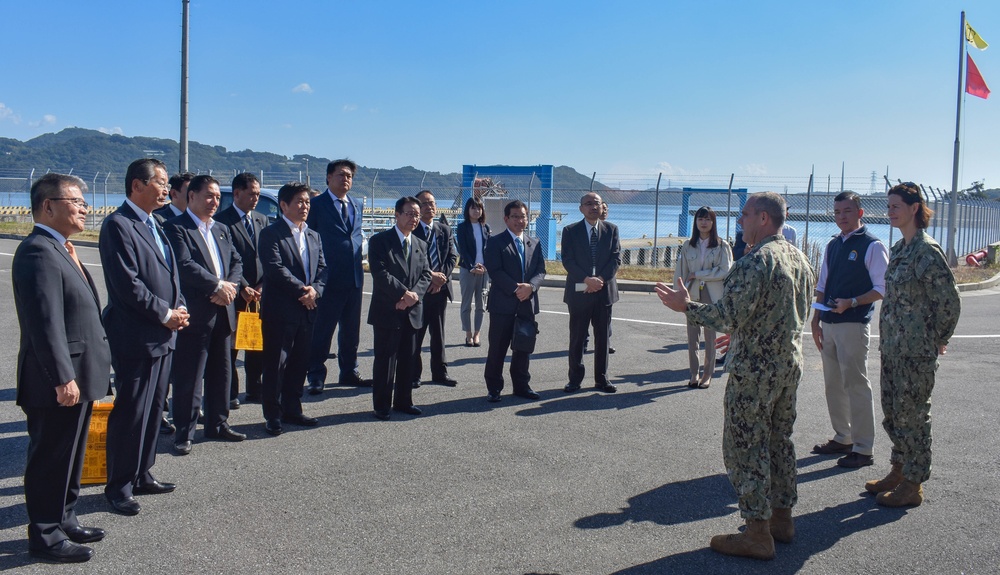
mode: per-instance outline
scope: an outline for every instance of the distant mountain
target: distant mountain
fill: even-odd
[[[173,140],[138,136],[132,137],[104,133],[99,131],[73,127],[54,133],[48,133],[24,142],[14,139],[0,138],[0,177],[29,172],[33,169],[44,174],[46,170],[66,172],[71,169],[86,180],[98,174],[112,174],[122,178],[129,163],[139,157],[158,157],[171,169],[179,164],[179,144]],[[325,183],[325,168],[330,159],[304,154],[289,157],[268,152],[257,152],[252,150],[230,151],[221,146],[212,146],[189,141],[189,167],[192,172],[217,174],[223,182],[238,171],[265,172],[265,185],[272,186],[299,178],[306,179],[306,168],[313,188],[323,189]],[[426,172],[411,166],[389,169],[360,166],[353,182],[355,189],[369,190],[375,177],[380,188],[399,188],[400,192],[413,193],[421,186],[433,189],[460,188],[461,173]],[[556,194],[556,201],[575,201],[583,190],[591,189],[591,178],[566,165],[554,168],[554,189],[566,191]],[[594,191],[610,190],[607,186],[594,181]]]

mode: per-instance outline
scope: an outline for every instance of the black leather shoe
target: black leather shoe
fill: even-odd
[[[53,562],[62,563],[78,563],[88,561],[93,555],[93,551],[91,548],[77,544],[69,540],[64,540],[50,547],[39,549],[33,549],[29,548],[29,554],[33,557]]]
[[[340,385],[363,387],[372,387],[372,380],[368,379],[363,379],[357,371],[356,373],[341,375],[339,382]]]
[[[124,515],[131,516],[137,515],[140,511],[141,507],[138,501],[134,497],[130,497],[118,499],[112,499],[108,496],[108,501],[114,512]]]
[[[390,415],[388,412],[381,411],[377,411],[373,412],[373,417],[383,421],[387,421],[390,419]]]
[[[489,402],[494,403],[499,402],[501,401],[501,397],[499,393],[488,393],[487,400]]]
[[[540,399],[540,395],[534,391],[529,388],[528,390],[521,392],[517,392],[513,395],[527,399],[531,400],[535,400]]]
[[[837,465],[841,467],[854,469],[857,468],[873,465],[873,457],[870,455],[865,455],[857,452],[853,452],[837,460]]]
[[[296,425],[310,427],[318,425],[318,419],[306,416],[303,414],[297,414],[295,415],[283,416],[281,419],[282,422]]]
[[[154,481],[153,482],[140,485],[133,487],[133,495],[150,495],[171,493],[176,489],[176,485],[173,483]]]
[[[101,541],[105,536],[105,531],[101,528],[77,526],[63,530],[73,543],[89,543]]]
[[[230,410],[238,410],[240,407],[240,403],[238,399],[231,399],[229,403]]]
[[[456,387],[458,382],[454,379],[445,375],[443,378],[436,378],[432,380],[434,383],[450,387]]]
[[[203,409],[199,409],[197,421],[198,424],[204,425],[205,423],[205,416],[204,411]]]
[[[161,417],[160,428],[160,433],[166,435],[172,434],[176,431],[176,427],[169,421],[165,415]]]
[[[324,382],[317,381],[309,382],[308,389],[308,393],[311,395],[318,395],[323,393],[324,389]]]
[[[573,393],[578,391],[582,388],[579,384],[575,384],[569,383],[563,388],[565,393]]]
[[[832,439],[824,444],[819,444],[814,446],[811,452],[814,454],[826,455],[841,454],[850,454],[853,450],[853,444],[843,444]]]
[[[413,389],[417,389],[421,387],[422,383],[421,380],[417,379],[412,382],[411,386]]]
[[[609,354],[614,354],[616,353],[616,349],[610,346],[608,350]]]
[[[215,439],[233,442],[240,442],[246,439],[246,435],[235,431],[226,425],[217,432],[213,433],[206,432],[204,437],[211,439]]]
[[[192,450],[193,446],[191,441],[185,441],[181,442],[174,443],[173,450],[175,454],[184,456],[190,454]]]
[[[265,431],[269,434],[273,436],[278,436],[283,433],[283,429],[281,424],[279,420],[268,420],[265,424]]]
[[[599,384],[594,387],[598,390],[605,393],[614,393],[618,390],[613,384],[609,383],[605,383],[603,384]]]
[[[417,407],[413,406],[407,407],[393,407],[392,410],[398,412],[416,416],[422,414],[422,410]]]

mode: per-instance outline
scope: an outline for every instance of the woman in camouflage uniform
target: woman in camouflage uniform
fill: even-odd
[[[921,505],[923,498],[922,483],[929,479],[931,467],[931,426],[930,407],[938,356],[944,354],[960,315],[960,300],[954,277],[940,245],[925,232],[932,214],[916,185],[910,182],[894,186],[888,193],[888,214],[891,226],[899,229],[903,237],[892,247],[886,275],[886,293],[880,310],[881,400],[884,415],[883,426],[892,442],[891,471],[884,479],[866,482],[866,491],[877,495],[877,504],[894,507]]]

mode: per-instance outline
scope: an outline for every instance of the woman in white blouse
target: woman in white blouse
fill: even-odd
[[[466,333],[465,346],[470,347],[480,347],[480,332],[484,314],[484,293],[488,286],[488,278],[483,261],[483,251],[490,234],[490,228],[485,222],[484,206],[480,198],[472,197],[465,203],[463,221],[456,227],[457,245],[459,255],[461,303],[461,316],[462,328]],[[473,320],[472,311],[475,304],[475,315]]]
[[[721,298],[723,291],[723,281],[732,265],[733,259],[731,249],[727,242],[718,237],[716,215],[710,207],[704,206],[697,210],[690,240],[684,243],[677,259],[675,278],[682,278],[690,294],[691,300],[706,303],[711,303]],[[715,331],[707,327],[704,328],[705,356],[702,373],[699,378],[699,361],[698,354],[700,326],[688,324],[688,348],[690,372],[689,388],[709,388],[714,371],[715,361]]]

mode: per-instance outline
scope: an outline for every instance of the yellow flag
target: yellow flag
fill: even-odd
[[[988,46],[987,42],[972,28],[970,24],[966,20],[966,40],[974,45],[981,50],[985,50]]]

